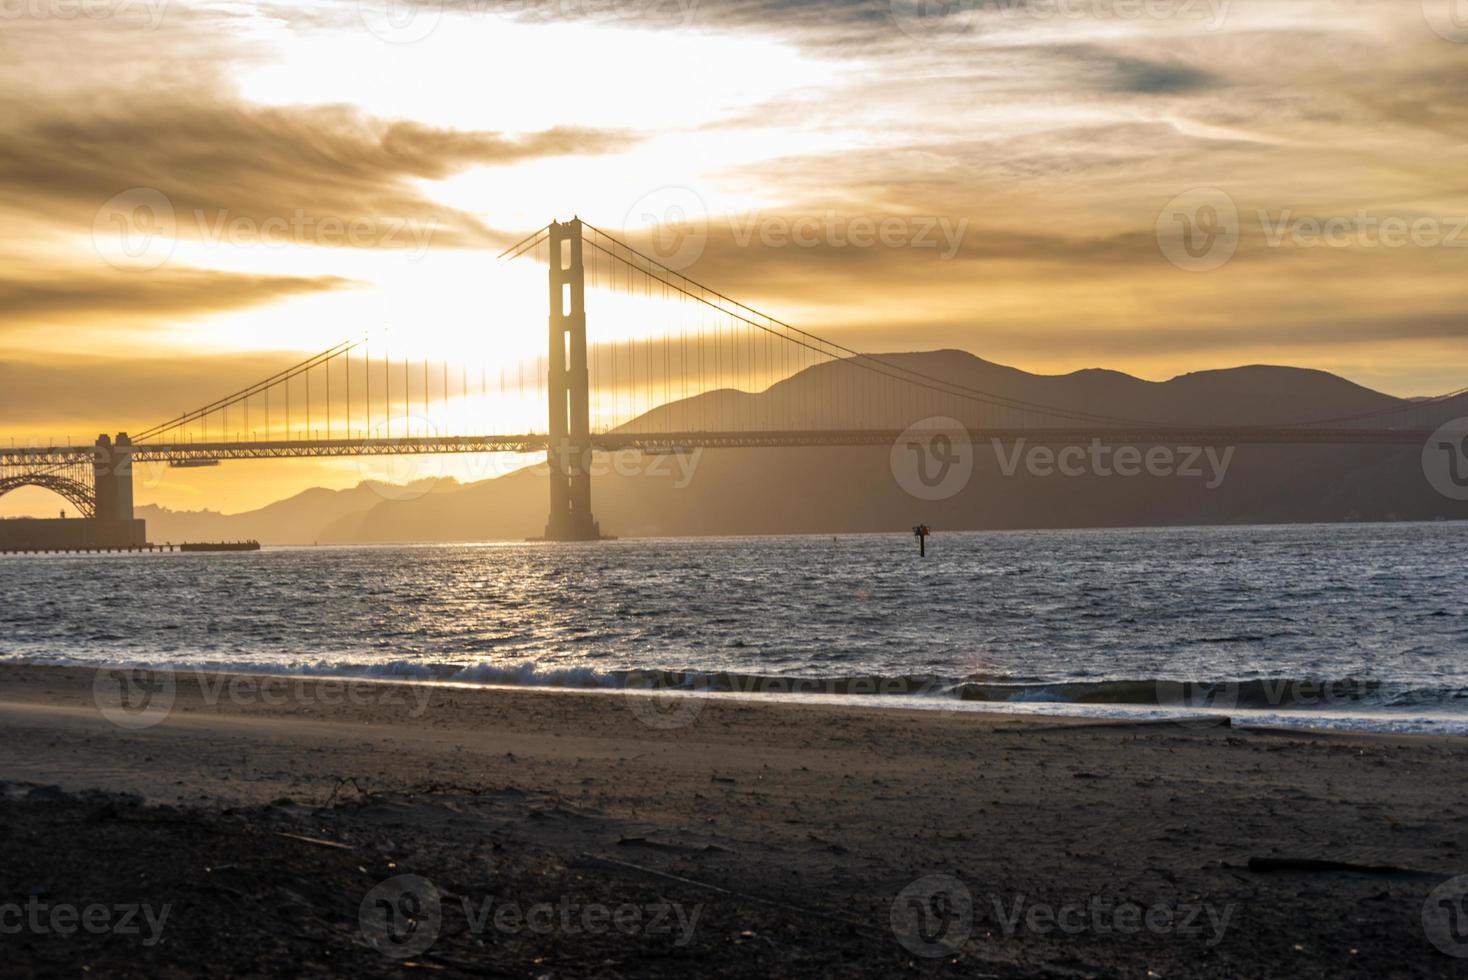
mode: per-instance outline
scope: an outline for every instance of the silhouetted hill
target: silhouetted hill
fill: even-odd
[[[972,477],[949,498],[925,502],[907,492],[895,475],[890,447],[710,450],[694,455],[598,457],[593,508],[606,533],[622,535],[739,534],[902,530],[921,520],[942,529],[1108,526],[1468,518],[1468,505],[1438,495],[1423,476],[1420,447],[1241,446],[1220,475],[1205,455],[1194,462],[1198,476],[1131,476],[1030,472],[1024,462],[1035,446],[998,449],[980,442],[975,448]],[[1126,419],[1214,425],[1287,424],[1403,408],[1412,403],[1373,391],[1325,372],[1266,365],[1200,372],[1154,383],[1112,371],[1088,370],[1060,376],[1037,376],[956,351],[879,355],[885,365],[906,368],[1012,400]],[[146,511],[152,539],[256,537],[265,542],[366,542],[513,539],[541,534],[547,507],[543,466],[488,481],[393,493],[365,486],[346,491],[310,491],[253,513],[230,516]],[[909,389],[841,362],[808,369],[758,394],[722,390],[659,407],[624,428],[647,431],[756,428],[782,418],[787,428],[825,426],[902,428],[929,415],[954,415],[970,425],[1055,425],[1057,420],[1014,408],[974,407],[949,396]],[[1468,395],[1434,407],[1431,424],[1468,415]]]
[[[148,521],[149,539],[156,542],[213,541],[254,539],[269,543],[310,543],[318,540],[323,530],[369,512],[377,505],[389,499],[415,498],[430,491],[447,496],[460,488],[452,479],[443,481],[419,481],[402,487],[367,481],[347,490],[312,488],[254,511],[231,515],[210,511],[176,511],[152,505],[138,506],[135,515]]]
[[[873,368],[905,370],[991,394],[999,399],[1053,407],[1073,413],[1176,424],[1286,424],[1380,411],[1408,403],[1322,371],[1261,365],[1186,374],[1164,382],[1150,382],[1115,371],[1091,369],[1055,376],[1038,375],[986,361],[962,350],[872,355],[868,362]],[[813,427],[849,423],[851,427],[901,428],[922,417],[944,413],[975,426],[1061,425],[1061,421],[1021,409],[980,405],[902,383],[844,360],[812,367],[757,394],[722,390],[660,406],[625,427],[636,432],[760,427],[765,419],[803,421]],[[855,389],[862,391],[861,398],[845,394]]]

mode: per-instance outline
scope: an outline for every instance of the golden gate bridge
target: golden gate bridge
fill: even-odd
[[[1218,446],[1257,444],[1423,445],[1435,427],[1434,410],[1463,391],[1358,415],[1241,426],[1117,417],[1088,406],[1040,404],[980,389],[889,357],[862,353],[764,314],[678,272],[607,232],[577,219],[546,225],[500,255],[501,263],[536,261],[547,267],[548,331],[545,355],[498,371],[393,355],[365,335],[349,339],[245,388],[139,432],[100,437],[94,445],[0,447],[0,494],[32,485],[59,494],[121,547],[143,532],[133,517],[133,465],[142,462],[201,467],[231,460],[476,453],[546,453],[550,474],[547,540],[594,540],[601,535],[592,510],[591,455],[624,450],[660,453],[722,448],[891,445],[917,422],[925,437],[1060,445],[1092,442]],[[532,392],[546,424],[529,423],[522,408]]]

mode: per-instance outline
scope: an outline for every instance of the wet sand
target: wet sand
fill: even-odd
[[[1468,867],[1468,740],[1253,731],[1211,725],[1135,724],[737,700],[235,677],[97,675],[85,669],[0,666],[0,904],[42,906],[38,920],[4,936],[8,973],[117,975],[415,973],[569,977],[804,976],[1463,976],[1468,946],[1424,919],[1424,902]],[[46,916],[58,906],[138,907],[139,930],[60,931]]]

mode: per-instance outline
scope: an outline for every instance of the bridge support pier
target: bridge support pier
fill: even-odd
[[[146,541],[145,523],[134,519],[133,474],[133,448],[127,433],[119,433],[114,441],[105,434],[99,436],[94,448],[93,469],[95,504],[93,521],[96,543],[104,548],[139,547]]]
[[[104,433],[96,441],[93,462],[94,488],[96,501],[94,517],[99,521],[132,521],[134,513],[132,474],[132,445],[126,433],[119,433],[115,442]]]
[[[550,512],[544,538],[554,541],[597,541],[601,535],[591,510],[591,450],[582,225],[577,219],[549,225],[549,337],[548,356]]]

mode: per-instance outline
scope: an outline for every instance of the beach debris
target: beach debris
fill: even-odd
[[[355,849],[350,845],[308,836],[295,834],[287,832],[276,832],[277,836],[311,844],[317,846],[351,851]]]
[[[1288,857],[1278,858],[1256,856],[1249,859],[1248,870],[1261,873],[1296,871],[1315,873],[1351,873],[1384,876],[1436,879],[1451,877],[1443,874],[1387,865],[1366,865],[1333,860]]]

